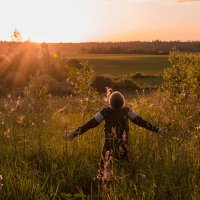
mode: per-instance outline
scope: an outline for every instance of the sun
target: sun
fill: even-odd
[[[15,27],[19,30],[24,41],[29,39],[35,42],[59,42],[63,41],[68,42],[77,42],[89,40],[89,37],[97,31],[96,28],[97,27],[95,15],[91,16],[89,11],[91,6],[88,6],[87,1],[66,1],[62,0],[54,1],[49,1],[45,0],[41,1],[37,0],[33,1],[20,0],[20,3],[15,1],[11,3],[11,0],[7,0],[4,4],[5,9],[0,13],[0,17],[3,16],[6,18],[2,23],[3,27],[7,30],[7,35],[8,36],[4,35],[9,41]],[[12,13],[12,17],[7,14],[8,9]]]

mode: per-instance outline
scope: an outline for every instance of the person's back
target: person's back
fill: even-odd
[[[102,170],[104,170],[109,166],[107,166],[113,158],[118,161],[123,160],[128,160],[128,149],[129,149],[128,145],[129,125],[129,121],[142,127],[153,132],[161,133],[161,135],[165,133],[165,128],[158,128],[140,117],[137,113],[133,112],[129,107],[125,107],[125,101],[124,97],[120,92],[116,91],[111,94],[109,98],[109,107],[104,108],[95,115],[94,117],[71,133],[67,134],[66,139],[69,140],[73,140],[77,136],[82,134],[90,129],[96,127],[105,120],[104,128],[104,132],[105,136],[104,139],[104,143],[101,160],[101,164],[100,166]]]
[[[102,120],[106,121],[105,122],[104,127],[104,131],[105,137],[104,135],[105,140],[104,141],[103,152],[102,152],[104,156],[107,151],[113,155],[113,156],[118,159],[123,157],[127,159],[128,135],[129,128],[128,123],[128,115],[129,109],[128,107],[124,107],[119,109],[113,109],[110,107],[106,107],[108,108],[104,108],[98,113],[93,117],[100,122]]]

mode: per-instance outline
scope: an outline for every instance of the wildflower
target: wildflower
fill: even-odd
[[[32,104],[30,102],[28,105],[28,109],[32,110],[33,108]]]
[[[19,98],[16,103],[16,108],[20,106],[21,102],[21,100]]]
[[[11,94],[8,94],[7,98],[8,96],[8,99],[11,99]]]
[[[200,124],[196,127],[197,131],[200,130]]]
[[[25,116],[21,115],[17,117],[17,121],[19,124],[23,124],[23,122],[25,118]]]
[[[126,141],[126,132],[124,130],[122,137],[123,141]]]
[[[3,176],[1,174],[0,177],[0,191],[1,193],[3,186],[3,182],[2,184],[3,180]]]
[[[10,138],[10,134],[11,132],[9,128],[5,133],[4,131],[4,135],[6,138]]]
[[[8,103],[5,103],[4,106],[5,109],[7,110],[9,106]]]
[[[103,164],[104,168],[103,173],[103,177],[102,177],[104,181],[108,181],[109,180],[109,176],[108,167],[111,160],[110,151],[106,151],[105,157],[103,158],[104,160],[104,166]]]
[[[145,174],[141,174],[139,175],[143,178],[146,178],[146,175]]]
[[[15,107],[11,109],[11,112],[15,112],[16,110],[16,108]]]

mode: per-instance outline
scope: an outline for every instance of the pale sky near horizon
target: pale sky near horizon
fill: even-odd
[[[10,40],[15,27],[21,32],[23,40],[29,40],[39,42],[67,42],[104,41],[129,41],[140,40],[145,41],[158,40],[200,40],[200,0],[0,0],[0,40]]]

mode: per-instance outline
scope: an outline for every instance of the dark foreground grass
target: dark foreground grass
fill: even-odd
[[[77,98],[48,98],[50,99],[32,100],[23,99],[19,100],[9,99],[1,99],[0,112],[0,173],[3,177],[3,186],[0,192],[0,199],[84,199],[98,199],[101,195],[97,189],[97,183],[93,179],[96,175],[102,147],[103,139],[103,127],[102,125],[97,128],[92,130],[71,142],[67,142],[63,140],[63,134],[65,130],[72,130],[94,115],[102,105],[97,106],[91,102],[86,106],[82,104]],[[130,146],[131,150],[130,157],[131,161],[125,173],[121,172],[115,173],[112,179],[112,192],[105,193],[102,199],[134,199],[138,200],[155,199],[175,199],[196,200],[200,199],[200,159],[199,155],[200,145],[199,125],[200,117],[199,112],[200,107],[199,100],[192,97],[188,100],[180,101],[177,99],[172,101],[161,94],[153,94],[149,96],[141,96],[137,99],[129,98],[127,104],[142,116],[156,125],[167,126],[169,130],[167,136],[162,138],[155,134],[140,128],[134,125],[130,125]],[[92,105],[92,109],[88,107]]]

